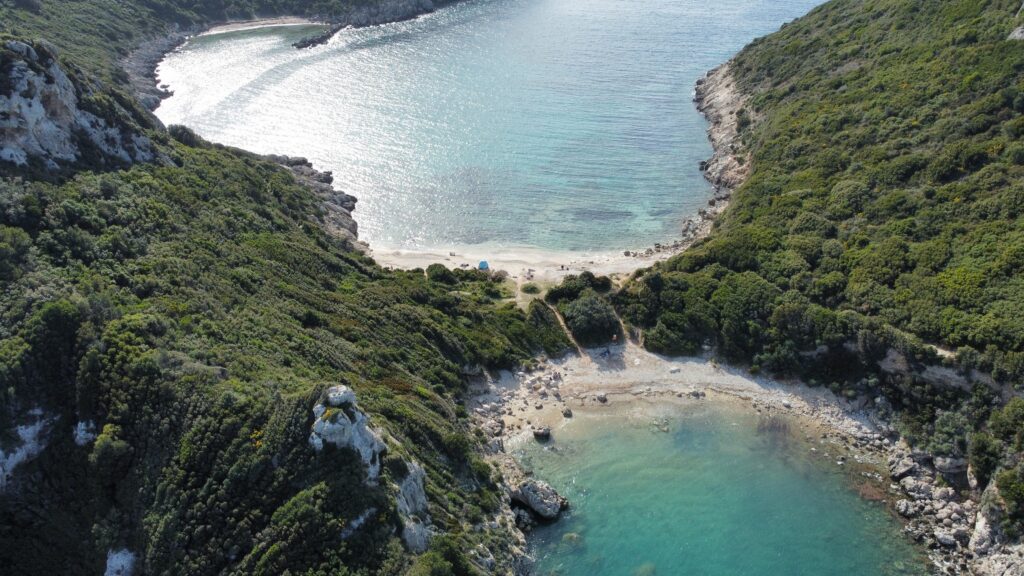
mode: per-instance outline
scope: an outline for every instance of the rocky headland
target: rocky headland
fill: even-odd
[[[357,203],[357,198],[333,187],[333,174],[329,171],[318,171],[305,157],[291,157],[284,155],[269,155],[265,158],[290,170],[297,181],[309,188],[320,198],[323,209],[319,222],[329,234],[348,242],[359,251],[364,252],[368,251],[368,246],[358,240],[358,225],[352,215]]]

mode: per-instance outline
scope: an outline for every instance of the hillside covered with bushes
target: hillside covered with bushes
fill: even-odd
[[[526,311],[516,308],[500,276],[462,270],[431,279],[422,271],[384,271],[345,239],[327,234],[321,198],[287,167],[243,151],[210,145],[182,127],[165,130],[132,101],[116,63],[137,42],[167,25],[270,13],[318,13],[331,3],[114,2],[89,0],[1,3],[3,69],[38,75],[43,64],[65,71],[79,102],[118,102],[116,115],[129,115],[131,131],[150,144],[155,161],[75,167],[57,172],[36,164],[31,172],[0,164],[0,537],[0,565],[4,574],[95,574],[130,561],[143,574],[477,574],[485,558],[507,568],[516,560],[509,525],[489,523],[501,512],[500,476],[479,456],[479,443],[459,402],[468,376],[482,368],[515,367],[541,353],[559,353],[568,343],[550,310],[538,304]],[[313,423],[361,418],[350,404],[313,413],[329,386],[349,386],[386,449],[375,480],[355,449],[314,446]],[[405,481],[423,465],[427,508],[417,513],[436,535],[423,555],[399,539],[410,503]]]
[[[1024,468],[1020,442],[1020,404],[991,416],[992,409],[1019,393],[1024,377],[1024,90],[1024,42],[1007,38],[1024,22],[1016,1],[836,0],[748,46],[731,62],[731,71],[747,100],[738,120],[744,145],[738,155],[753,169],[708,238],[676,257],[638,274],[609,299],[650,351],[691,355],[710,345],[724,359],[777,375],[798,376],[811,385],[823,385],[851,399],[885,397],[895,407],[904,437],[938,455],[971,458],[986,480],[994,474],[1013,518],[1024,520],[1021,493]],[[952,368],[954,386],[921,375],[928,365]]]
[[[162,128],[131,93],[121,60],[142,42],[176,28],[259,15],[332,15],[368,1],[0,0],[0,70],[34,75],[38,86],[70,85],[64,94],[97,132],[138,144],[140,153],[119,158],[102,149],[103,139],[80,138],[76,160],[61,165],[0,163],[0,564],[5,574],[96,573],[127,558],[144,574],[477,574],[486,563],[508,568],[515,560],[511,525],[490,523],[502,512],[500,477],[484,459],[461,400],[469,373],[529,363],[536,354],[561,355],[570,345],[551,309],[557,309],[580,345],[599,345],[620,334],[619,320],[653,352],[677,355],[711,352],[754,371],[794,377],[891,413],[904,439],[935,456],[969,461],[978,492],[996,493],[1003,532],[1017,539],[1024,530],[1024,404],[1019,397],[1024,363],[1024,42],[1007,39],[1024,21],[1011,0],[834,0],[741,51],[730,67],[747,102],[740,119],[743,161],[753,169],[708,238],[674,258],[633,275],[621,289],[590,273],[571,278],[524,311],[515,305],[501,276],[435,267],[398,272],[378,267],[345,238],[328,234],[321,199],[287,165],[203,141],[185,128]],[[375,478],[359,450],[326,446],[314,427],[360,419],[363,410],[386,447]],[[421,514],[436,535],[424,554],[400,538],[410,498],[403,488],[423,465],[427,508]],[[331,404],[326,390],[340,384],[359,399]],[[15,94],[8,74],[0,78],[0,96]],[[28,106],[38,93],[17,93]]]

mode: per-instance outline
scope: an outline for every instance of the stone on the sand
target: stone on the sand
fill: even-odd
[[[573,417],[573,413],[571,409],[567,407],[562,410],[562,413],[563,417],[567,418],[571,418]]]
[[[550,428],[545,426],[546,427],[538,427],[533,429],[533,434],[534,438],[541,441],[545,441],[550,440],[551,436],[551,432]]]
[[[908,457],[906,457],[892,462],[889,468],[891,477],[895,480],[899,481],[913,474],[917,469],[917,465],[914,460]]]
[[[904,499],[900,499],[896,504],[895,508],[898,513],[902,516],[906,518],[910,518],[916,515],[916,509],[914,505],[911,501]]]
[[[608,398],[606,394],[602,392],[603,393],[598,393],[595,398],[598,402],[602,403],[606,403],[608,402]]]

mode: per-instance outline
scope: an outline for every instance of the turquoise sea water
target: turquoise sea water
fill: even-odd
[[[163,63],[159,76],[176,94],[157,110],[164,123],[186,124],[210,140],[257,151],[309,156],[319,167],[333,170],[339,187],[357,196],[361,237],[376,248],[446,248],[480,244],[562,250],[643,248],[678,237],[681,222],[705,205],[710,193],[697,165],[711,154],[704,121],[692,104],[694,81],[756,37],[770,32],[819,3],[813,0],[469,0],[414,21],[342,32],[329,45],[299,52],[289,43],[312,32],[308,27],[278,27],[198,37]]]
[[[858,476],[841,470],[831,459],[810,456],[809,446],[789,432],[758,430],[759,415],[707,404],[691,409],[666,408],[659,421],[667,424],[667,433],[655,426],[653,417],[595,416],[579,417],[564,429],[556,431],[553,450],[531,445],[518,455],[536,476],[550,482],[573,503],[567,519],[534,532],[531,539],[540,575],[585,576],[621,575],[822,576],[927,575],[927,559],[910,543],[883,504],[862,499],[852,487]]]

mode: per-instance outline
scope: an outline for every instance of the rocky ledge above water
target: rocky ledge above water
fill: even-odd
[[[901,442],[889,453],[888,466],[894,489],[904,496],[895,503],[896,512],[909,521],[906,530],[914,539],[930,548],[932,560],[945,574],[975,574],[981,576],[1004,576],[1024,574],[1024,545],[1012,545],[999,526],[1002,514],[999,495],[993,483],[978,498],[978,486],[964,459],[934,456],[913,450]]]
[[[317,171],[305,157],[291,157],[283,155],[269,155],[264,158],[289,169],[299,183],[313,190],[321,200],[321,205],[324,210],[319,222],[329,234],[347,241],[356,249],[365,252],[369,247],[358,240],[358,225],[352,215],[357,202],[357,198],[333,187],[333,174],[329,171]]]

